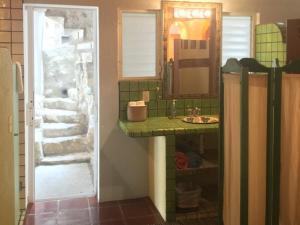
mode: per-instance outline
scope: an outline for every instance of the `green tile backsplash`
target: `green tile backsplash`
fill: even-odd
[[[127,105],[129,101],[136,101],[142,99],[142,91],[149,91],[150,97],[150,101],[151,102],[147,103],[148,109],[148,117],[157,117],[166,116],[170,115],[170,109],[172,105],[172,100],[166,100],[162,99],[162,81],[146,80],[148,81],[119,81],[119,118],[122,120],[126,120],[127,116]],[[208,99],[180,99],[176,100],[176,115],[187,115],[187,109],[193,107],[199,107],[201,110],[201,114],[219,114],[219,103],[218,99],[214,98]]]
[[[280,66],[282,66],[286,64],[286,50],[285,35],[283,27],[276,24],[259,24],[261,25],[256,25],[256,58],[259,62],[265,66],[270,67],[272,66],[272,61],[277,58],[278,58]]]
[[[166,194],[167,192],[166,199],[166,213],[167,221],[175,221],[176,208],[174,207],[176,206],[175,195],[176,180],[175,179],[176,175],[175,164],[174,156],[175,158],[175,147],[176,149],[175,142],[175,136],[173,135],[170,135],[166,136],[166,171],[167,169],[166,178]]]

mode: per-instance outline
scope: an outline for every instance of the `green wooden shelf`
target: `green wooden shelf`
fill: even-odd
[[[196,175],[203,173],[203,170],[210,169],[216,169],[218,168],[217,161],[207,160],[204,159],[202,162],[201,166],[198,168],[190,168],[182,170],[178,170],[177,168],[176,173],[177,177],[187,176]]]

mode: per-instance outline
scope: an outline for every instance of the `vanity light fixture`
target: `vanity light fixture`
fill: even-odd
[[[212,13],[212,11],[210,10],[205,10],[204,12],[204,16],[207,18],[211,17]]]
[[[174,17],[177,18],[184,18],[197,19],[210,18],[212,13],[210,9],[194,9],[188,8],[184,9],[180,8],[174,8]]]

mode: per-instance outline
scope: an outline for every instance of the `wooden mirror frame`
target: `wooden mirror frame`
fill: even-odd
[[[168,99],[173,98],[204,98],[217,97],[219,92],[219,73],[221,62],[221,32],[222,10],[222,3],[195,2],[166,1],[162,1],[163,19],[163,63],[165,66],[168,62],[167,54],[168,50],[168,41],[169,29],[174,20],[173,12],[171,15],[169,8],[202,8],[206,8],[212,10],[211,23],[209,45],[210,58],[209,69],[209,89],[208,94],[182,94],[182,95],[174,93],[174,82],[172,85],[172,95],[168,94],[170,91],[167,87],[171,85],[165,83],[167,82],[166,77],[163,77],[164,87],[164,97]]]

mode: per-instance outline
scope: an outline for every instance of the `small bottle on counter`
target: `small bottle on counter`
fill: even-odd
[[[173,119],[176,118],[176,99],[174,99],[173,98],[172,103],[170,110],[170,114],[169,119]]]

